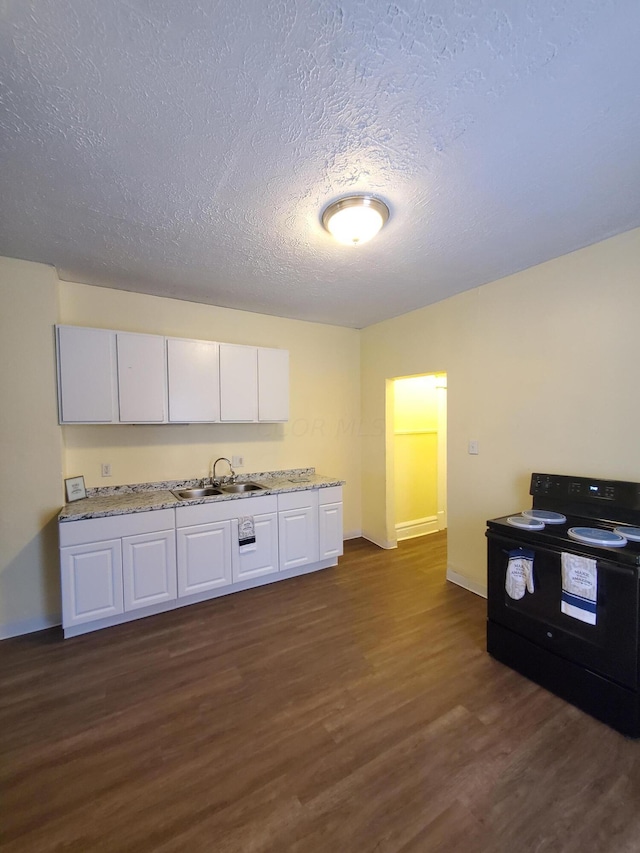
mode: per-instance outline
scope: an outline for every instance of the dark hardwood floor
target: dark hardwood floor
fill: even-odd
[[[0,643],[1,851],[129,852],[210,851],[217,853],[457,853],[544,851],[640,851],[640,743],[628,740],[491,659],[485,652],[485,601],[444,581],[446,537],[438,533],[385,552],[361,539],[348,543],[339,567],[66,641],[58,629]]]

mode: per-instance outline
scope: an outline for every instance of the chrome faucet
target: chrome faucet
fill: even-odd
[[[218,485],[226,478],[223,478],[220,480],[216,478],[216,467],[218,462],[222,461],[226,461],[229,466],[229,474],[226,479],[230,482],[235,482],[237,476],[235,472],[229,459],[225,457],[218,457],[213,464],[211,474],[211,481],[213,486]]]

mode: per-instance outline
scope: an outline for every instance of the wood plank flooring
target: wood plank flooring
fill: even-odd
[[[61,851],[68,853],[173,853],[177,851],[227,853],[483,853],[640,851],[640,742],[628,740],[491,659],[485,651],[485,601],[445,581],[446,534],[403,542],[397,551],[385,552],[361,539],[348,543],[339,567],[66,641],[58,629],[0,643],[0,849],[9,853]]]

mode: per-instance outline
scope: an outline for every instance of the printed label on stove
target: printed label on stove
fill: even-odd
[[[562,589],[561,612],[571,617],[592,625],[597,623],[597,564],[596,560],[568,553],[562,552]]]

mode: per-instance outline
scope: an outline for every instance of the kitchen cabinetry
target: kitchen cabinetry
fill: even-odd
[[[75,546],[61,549],[61,575],[63,618],[63,628],[73,626],[123,613],[124,609],[121,546],[121,539],[115,539]]]
[[[281,571],[296,568],[319,561],[318,526],[318,490],[304,490],[278,495],[278,516],[280,555],[279,566]]]
[[[166,530],[122,538],[122,558],[124,610],[128,611],[175,599],[177,595],[175,530]]]
[[[220,378],[221,420],[234,422],[277,421],[287,421],[289,416],[289,354],[287,350],[225,344],[220,344]]]
[[[159,511],[66,522],[60,525],[60,547],[63,623],[64,629],[115,616],[131,610],[175,599],[175,514],[173,508]]]
[[[278,546],[276,516],[277,499],[274,495],[247,499],[180,507],[176,509],[177,543],[178,593],[181,597],[222,587],[230,584],[278,571]],[[238,517],[253,516],[256,543],[240,548],[238,540]]]
[[[220,404],[218,344],[214,342],[185,339],[167,338],[168,390],[168,413],[170,422],[196,423],[201,422],[215,422],[220,420]]]
[[[342,490],[341,486],[221,500],[107,517],[62,522],[59,526],[64,637],[72,636],[284,578],[335,565],[342,550]],[[238,538],[240,519],[252,518],[256,542],[241,545]]]
[[[255,498],[246,508],[238,507],[239,512],[254,513],[253,518],[256,543],[248,546],[234,546],[233,573],[233,581],[238,582],[277,573],[279,569],[278,560],[278,519],[276,509],[278,500],[274,497]],[[234,520],[234,542],[238,543],[238,521]]]
[[[123,333],[116,333],[119,413],[120,422],[131,423],[161,423],[167,420],[166,403],[166,390],[167,386],[166,371],[165,346],[164,338],[158,336]]]
[[[319,556],[321,560],[337,557],[343,555],[343,515],[342,486],[338,486],[319,490],[319,513],[318,517],[319,535]]]
[[[231,533],[231,522],[227,519],[201,524],[195,524],[177,529],[178,596],[182,597],[226,586],[232,582]],[[178,520],[178,524],[185,523]]]
[[[231,344],[68,326],[57,326],[59,423],[193,423],[287,421],[289,414],[289,358],[286,350]]]
[[[56,330],[58,365],[58,387],[59,423],[111,423],[118,421],[115,336],[113,332],[107,330],[68,326],[58,326]]]
[[[257,347],[226,344],[220,344],[220,417],[222,422],[254,422],[258,420],[258,392]]]
[[[287,350],[274,349],[261,347],[257,349],[258,367],[258,420],[263,421],[288,421],[289,415],[289,354]]]

